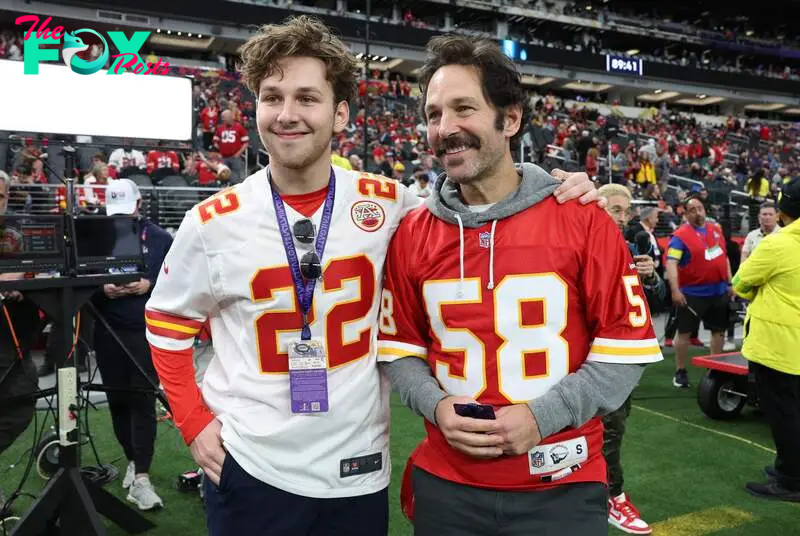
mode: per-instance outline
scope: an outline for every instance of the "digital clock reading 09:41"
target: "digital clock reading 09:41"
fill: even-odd
[[[606,57],[606,71],[610,72],[626,74],[634,74],[639,76],[643,76],[643,63],[641,59],[637,58],[631,58],[623,56],[618,56],[607,54]]]

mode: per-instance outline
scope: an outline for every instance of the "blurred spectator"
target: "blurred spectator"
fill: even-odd
[[[230,109],[222,111],[221,115],[222,123],[218,126],[215,134],[213,138],[213,144],[220,154],[224,162],[230,169],[232,173],[231,183],[241,182],[245,177],[244,161],[242,160],[242,156],[248,147],[249,141],[249,135],[247,131],[240,123],[235,120],[233,112]]]
[[[421,170],[417,170],[414,174],[414,182],[409,187],[410,191],[419,197],[426,198],[431,195],[430,183],[428,178],[428,174]]]
[[[142,152],[136,149],[133,149],[131,140],[124,140],[123,146],[114,150],[109,157],[109,167],[115,171],[118,178],[125,178],[132,175],[145,173],[147,163]]]
[[[200,120],[202,125],[203,137],[203,150],[211,150],[213,139],[218,125],[220,112],[216,101],[213,97],[208,99],[207,106],[203,108],[200,114]]]
[[[180,170],[180,161],[177,154],[171,150],[166,151],[159,149],[148,152],[147,161],[146,171],[151,177],[155,185],[167,176],[178,175]],[[158,146],[161,147],[165,144],[159,141]]]
[[[89,174],[85,176],[83,182],[84,186],[83,190],[87,210],[91,212],[97,212],[99,208],[105,205],[105,201],[106,187],[109,182],[109,170],[108,165],[102,162],[96,162],[93,166]]]

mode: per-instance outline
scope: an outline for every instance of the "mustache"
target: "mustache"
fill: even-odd
[[[451,136],[441,140],[435,153],[437,157],[443,156],[447,150],[465,146],[468,148],[480,149],[481,145],[479,138],[466,132],[465,134]]]

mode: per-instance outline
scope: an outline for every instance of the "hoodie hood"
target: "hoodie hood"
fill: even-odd
[[[458,185],[448,180],[446,174],[442,173],[436,180],[432,188],[433,194],[427,200],[427,207],[434,216],[449,223],[458,224],[468,228],[477,228],[491,221],[503,219],[526,209],[551,195],[560,183],[540,167],[529,163],[524,163],[516,167],[522,178],[521,184],[517,190],[485,211],[477,213],[472,212],[461,198]]]
[[[460,281],[456,291],[459,298],[463,296],[462,290],[465,278],[464,267],[464,228],[477,228],[492,222],[489,240],[489,280],[486,288],[491,290],[495,287],[494,274],[494,246],[497,221],[509,217],[534,205],[552,194],[560,183],[540,167],[529,163],[524,163],[516,167],[522,179],[519,188],[504,199],[494,204],[483,212],[472,212],[461,198],[458,185],[449,181],[444,173],[436,179],[433,189],[433,194],[427,199],[427,208],[436,217],[442,220],[459,226],[460,244]]]

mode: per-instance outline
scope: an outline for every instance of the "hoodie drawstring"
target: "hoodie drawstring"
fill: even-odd
[[[487,286],[487,290],[493,290],[495,286],[494,279],[494,272],[493,268],[494,260],[494,239],[497,220],[495,219],[492,223],[490,235],[490,249],[489,272],[489,282]],[[462,268],[463,266],[463,259],[462,261]],[[463,267],[462,270],[463,273]]]
[[[465,275],[464,266],[465,259],[464,254],[465,244],[463,223],[460,215],[456,214],[455,217],[459,224],[460,252],[460,278],[457,289],[457,298],[463,297],[463,288]],[[489,281],[487,285],[487,290],[492,290],[495,288],[494,275],[494,240],[497,221],[496,219],[492,221],[489,243],[490,254],[489,261]]]
[[[457,297],[459,298],[463,297],[464,271],[464,232],[463,223],[459,214],[455,215],[459,225],[460,247],[460,278],[459,283],[457,289]]]

